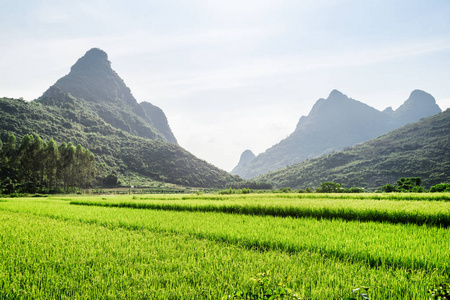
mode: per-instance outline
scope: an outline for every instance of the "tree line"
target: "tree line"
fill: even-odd
[[[80,145],[74,146],[71,142],[67,143],[64,142],[59,145],[52,139],[47,142],[43,140],[37,135],[25,135],[18,144],[15,134],[11,134],[4,145],[0,138],[0,193],[8,194],[15,193],[36,193],[73,192],[77,189],[88,188],[95,182],[96,170],[96,164],[94,154]]]

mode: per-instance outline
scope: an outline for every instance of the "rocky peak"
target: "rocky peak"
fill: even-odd
[[[103,68],[111,69],[111,64],[108,58],[107,53],[102,50],[98,48],[93,48],[86,52],[84,56],[79,59],[71,68],[72,72],[84,71],[88,71],[95,68]]]
[[[102,50],[97,48],[93,48],[88,51],[72,66],[69,74],[59,79],[54,86],[78,99],[84,99],[83,104],[94,112],[107,123],[116,128],[137,136],[152,139],[159,139],[176,143],[176,139],[168,126],[167,119],[163,112],[153,107],[144,107],[139,104],[132,94],[130,90],[122,79],[111,67],[111,63],[108,59],[108,55]],[[148,115],[145,108],[148,108]]]
[[[334,91],[333,89],[329,95],[328,99],[333,99],[348,98],[348,97],[336,89],[334,89]]]
[[[431,95],[421,90],[414,90],[406,101],[394,112],[394,116],[397,122],[404,124],[417,121],[421,118],[428,117],[441,112],[440,108],[436,103],[435,98]]]
[[[235,174],[239,172],[239,170],[243,168],[249,164],[250,162],[254,160],[256,156],[255,155],[251,150],[246,150],[241,154],[239,162],[235,168],[231,171],[231,174]]]
[[[392,114],[394,111],[390,105],[389,107],[388,107],[382,111],[383,113],[388,114]]]
[[[241,164],[242,163],[244,164],[249,162],[255,158],[256,157],[254,153],[250,150],[246,150],[241,154],[239,163]]]

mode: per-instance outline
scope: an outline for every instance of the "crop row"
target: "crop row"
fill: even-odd
[[[0,209],[37,214],[65,220],[78,220],[85,223],[91,223],[113,228],[124,228],[134,230],[146,229],[156,232],[186,234],[197,238],[201,238],[238,245],[251,249],[278,250],[288,253],[307,251],[350,262],[363,262],[373,267],[389,267],[431,271],[436,269],[445,274],[450,274],[450,233],[449,229],[414,225],[398,225],[371,222],[365,223],[336,220],[319,220],[306,218],[298,219],[212,213],[172,211],[138,210],[134,209],[68,205],[68,202],[47,201],[47,203],[27,201],[0,202]]]
[[[260,194],[216,195],[190,195],[181,197],[185,200],[201,199],[220,200],[228,198],[226,197],[247,198],[281,198],[304,199],[332,199],[355,200],[402,200],[425,201],[450,201],[450,193],[355,193],[282,193],[265,194]]]
[[[378,200],[401,201],[439,201],[443,202],[450,201],[450,193],[356,193],[344,194],[338,193],[253,193],[251,194],[235,194],[227,195],[207,194],[199,195],[195,194],[189,195],[170,194],[140,195],[134,195],[134,199],[147,200],[153,200],[157,199],[164,200],[215,200],[220,201],[233,199],[238,200],[251,200],[272,199],[277,200],[281,199],[294,200],[298,199],[315,200],[333,199],[338,200]],[[116,198],[120,197],[129,198],[129,195],[109,195],[105,198]],[[97,198],[100,196],[96,195],[91,197],[87,196],[83,196],[83,198]],[[59,198],[73,199],[73,196],[68,196],[66,197],[61,197]]]
[[[339,219],[351,221],[366,221],[412,224],[442,227],[450,227],[450,203],[435,201],[414,201],[362,200],[314,199],[256,198],[247,198],[225,197],[220,201],[212,200],[206,198],[187,200],[179,200],[173,199],[169,200],[154,198],[145,198],[148,200],[123,200],[124,198],[101,200],[97,197],[83,200],[72,200],[70,204],[77,205],[98,206],[143,209],[204,212],[218,212],[234,214],[269,216],[301,218],[308,217],[320,219]]]
[[[275,284],[289,274],[292,278],[287,285],[299,293],[301,299],[336,299],[347,295],[350,289],[362,285],[369,286],[371,295],[375,299],[424,299],[427,288],[444,279],[438,272],[430,272],[371,268],[363,263],[349,263],[308,252],[289,254],[279,251],[253,251],[233,245],[206,240],[193,239],[189,236],[153,232],[143,229],[138,231],[107,227],[70,220],[59,220],[31,214],[0,211],[0,239],[2,243],[0,250],[0,299],[220,299],[235,290],[240,290],[251,284],[250,278],[261,272],[269,270],[273,273]],[[41,201],[40,206],[49,206]],[[52,209],[62,208],[59,204]]]

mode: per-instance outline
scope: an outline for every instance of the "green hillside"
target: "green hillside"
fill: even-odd
[[[113,171],[124,173],[128,171],[132,171],[156,180],[186,185],[203,187],[222,186],[235,179],[231,175],[197,158],[176,144],[139,137],[115,128],[106,122],[87,106],[85,101],[76,98],[56,87],[52,87],[38,100],[27,102],[16,99],[0,98],[0,137],[5,143],[9,134],[14,133],[19,141],[25,134],[38,134],[43,139],[48,140],[52,138],[58,143],[70,141],[74,144],[80,144],[93,152],[100,166],[103,166],[103,173],[107,174]]]
[[[317,187],[321,182],[332,181],[340,183],[345,187],[353,187],[378,188],[387,183],[394,183],[401,177],[421,177],[423,186],[428,187],[443,182],[450,182],[450,109],[446,111],[400,128],[379,137],[344,150],[312,159],[257,177],[257,179],[271,182],[277,187],[287,187],[296,188]]]
[[[160,109],[155,108],[152,110],[142,106],[133,96],[130,90],[116,72],[111,68],[111,64],[106,53],[100,49],[94,48],[90,50],[73,65],[69,74],[59,79],[54,86],[70,94],[78,99],[84,99],[83,105],[94,112],[107,123],[116,128],[137,136],[153,139],[159,139],[173,143],[177,142],[167,123],[165,115]]]
[[[327,99],[320,99],[316,102],[308,116],[301,117],[294,132],[286,138],[259,155],[244,166],[237,168],[231,172],[244,178],[251,178],[272,171],[302,162],[306,160],[344,149],[379,136],[409,123],[418,121],[422,118],[431,116],[442,111],[431,94],[418,90],[413,91],[403,105],[396,110],[388,109],[380,111],[361,102],[348,97],[337,90],[333,90]]]

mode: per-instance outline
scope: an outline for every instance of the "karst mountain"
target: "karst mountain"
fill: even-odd
[[[294,132],[285,139],[265,151],[243,166],[236,167],[232,173],[245,178],[250,178],[313,158],[337,151],[357,144],[379,136],[404,125],[441,112],[434,98],[429,94],[420,90],[414,90],[406,101],[395,111],[390,108],[380,111],[361,102],[350,98],[337,90],[333,90],[326,99],[320,99],[315,103],[308,116],[302,116],[299,121]]]
[[[18,99],[0,98],[0,138],[5,142],[10,134],[14,134],[19,141],[25,134],[36,134],[46,141],[53,139],[58,143],[69,141],[89,149],[96,157],[99,168],[99,176],[106,176],[110,174],[124,174],[131,172],[158,181],[180,184],[187,186],[210,187],[223,187],[226,183],[239,179],[196,157],[178,145],[175,137],[170,128],[164,112],[156,106],[147,102],[138,103],[125,83],[113,69],[106,53],[99,49],[95,48],[86,52],[71,68],[68,74],[60,79],[37,99],[29,102]]]
[[[274,187],[309,188],[318,187],[321,182],[338,182],[344,187],[361,187],[370,190],[379,189],[387,183],[395,184],[400,177],[421,177],[423,187],[428,188],[433,185],[450,181],[450,108],[445,111],[423,119],[417,122],[408,124],[381,136],[340,151],[312,159],[259,176],[256,179],[272,183]]]

